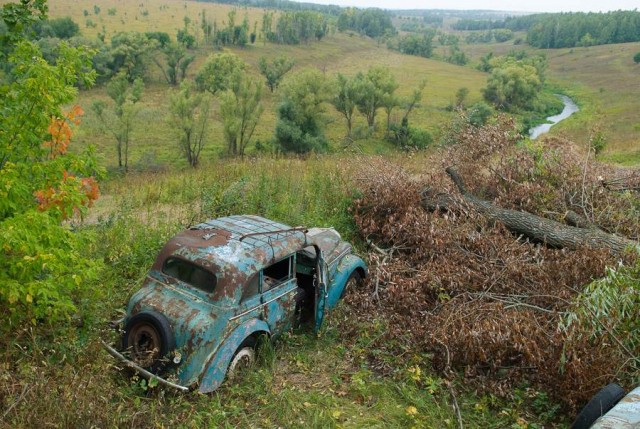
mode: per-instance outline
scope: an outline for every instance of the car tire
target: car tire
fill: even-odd
[[[571,429],[587,429],[600,417],[605,414],[610,410],[625,396],[625,392],[622,387],[615,383],[611,383],[603,388],[595,394],[587,404],[580,412],[571,427]]]
[[[254,337],[248,337],[237,349],[227,369],[227,379],[233,382],[239,378],[250,368],[254,365],[256,358],[256,352],[255,348],[256,344]]]
[[[156,372],[164,368],[166,362],[164,358],[169,352],[175,348],[175,339],[168,320],[165,316],[154,311],[144,311],[136,314],[128,320],[124,328],[123,343],[123,348],[129,352],[132,360],[143,368]]]
[[[340,296],[340,299],[344,298],[345,295],[348,289],[354,289],[359,286],[362,282],[362,277],[360,273],[356,270],[354,270],[350,275],[346,282],[344,287]]]

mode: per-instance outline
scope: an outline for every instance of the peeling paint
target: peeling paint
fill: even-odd
[[[195,226],[176,235],[163,247],[140,289],[131,298],[128,304],[125,325],[138,313],[150,313],[159,320],[167,320],[167,328],[160,321],[155,324],[168,331],[164,338],[173,337],[176,346],[168,352],[168,361],[176,360],[177,364],[159,365],[155,373],[172,383],[206,392],[214,391],[224,380],[229,363],[240,346],[252,342],[255,336],[263,334],[273,337],[291,328],[299,312],[307,311],[315,321],[316,329],[320,327],[325,310],[333,308],[341,297],[350,275],[356,270],[366,275],[366,265],[359,257],[351,253],[351,246],[342,240],[337,232],[330,228],[293,228],[258,216],[244,215],[214,219]],[[279,273],[275,280],[265,274],[285,269],[289,272]],[[122,356],[128,356],[127,344],[123,344]],[[140,347],[148,345],[143,337]]]

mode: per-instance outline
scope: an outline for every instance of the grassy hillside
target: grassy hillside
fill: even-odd
[[[634,63],[632,59],[634,54],[640,51],[640,43],[629,43],[625,44],[596,46],[585,48],[561,49],[547,51],[550,64],[549,75],[554,82],[570,89],[569,95],[574,95],[582,110],[575,119],[559,125],[557,130],[578,141],[587,141],[592,130],[600,129],[609,143],[603,155],[609,160],[625,164],[638,164],[640,160],[640,118],[638,118],[638,109],[640,105],[640,86],[638,82],[640,66]]]
[[[414,110],[410,119],[413,125],[428,130],[437,136],[440,129],[453,115],[444,109],[452,103],[459,88],[466,87],[470,90],[468,102],[473,103],[481,99],[480,89],[485,85],[487,75],[472,69],[417,57],[403,55],[392,51],[370,39],[351,34],[333,33],[320,42],[307,45],[277,45],[260,40],[244,48],[228,48],[249,64],[248,73],[258,80],[262,80],[257,68],[260,57],[288,56],[295,59],[296,65],[291,73],[306,67],[321,69],[329,79],[339,72],[348,75],[353,75],[374,65],[388,66],[399,83],[398,95],[407,97],[424,78],[427,82],[421,105]],[[113,0],[78,4],[69,0],[57,0],[50,3],[50,17],[59,17],[68,15],[81,24],[81,34],[91,37],[104,30],[108,37],[119,31],[166,31],[174,38],[177,29],[184,27],[184,16],[190,19],[189,30],[201,39],[199,24],[202,10],[206,10],[207,19],[222,24],[232,8],[227,5],[191,2],[153,0],[137,3]],[[169,87],[164,83],[160,72],[154,64],[150,64],[147,86],[141,102],[142,109],[133,132],[130,159],[132,164],[181,164],[175,145],[175,137],[167,123]],[[78,140],[84,144],[95,144],[106,165],[115,165],[115,151],[113,139],[101,129],[90,107],[95,99],[107,99],[103,86],[79,93],[78,102],[86,112],[85,121],[78,134]],[[254,135],[254,141],[265,142],[272,137],[276,119],[277,94],[272,96],[267,89],[264,93],[265,111]],[[346,131],[345,120],[328,104],[326,109],[327,131],[333,150],[340,150]],[[203,160],[214,158],[225,151],[222,133],[216,107],[214,111],[211,130],[203,155]],[[384,114],[381,110],[378,117],[380,133],[358,141],[353,147],[359,152],[370,153],[388,152],[392,147],[382,141]],[[216,51],[213,46],[206,46],[202,42],[195,51],[196,59],[188,71],[188,78],[193,78],[208,56]],[[260,22],[264,9],[238,9],[237,21],[248,13],[250,23]],[[364,118],[357,114],[353,129],[366,127]],[[88,28],[83,24],[88,18],[99,24],[96,28]],[[392,119],[398,121],[403,112],[397,108]],[[94,3],[101,9],[97,16],[93,8]],[[116,11],[112,17],[106,11],[114,7]],[[86,9],[88,17],[83,16]]]
[[[551,133],[561,135],[580,143],[586,143],[595,130],[603,132],[608,144],[602,158],[621,164],[634,165],[640,163],[640,122],[637,114],[640,97],[640,87],[637,83],[640,66],[633,62],[633,55],[640,51],[640,43],[632,43],[560,49],[534,49],[524,45],[515,46],[510,41],[496,44],[465,45],[463,49],[470,54],[472,61],[478,62],[481,56],[491,52],[497,55],[503,55],[513,50],[525,50],[534,54],[544,54],[549,61],[548,80],[557,90],[573,97],[582,110],[567,120],[552,128]]]

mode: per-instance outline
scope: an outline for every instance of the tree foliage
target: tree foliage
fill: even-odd
[[[184,81],[179,91],[170,97],[170,121],[176,131],[176,135],[179,149],[191,167],[197,167],[208,130],[209,112],[211,103],[209,94],[195,92],[191,85]]]
[[[509,17],[502,21],[476,20],[461,20],[454,24],[454,29],[465,30],[507,29],[513,31],[527,31],[527,42],[534,47],[543,48],[559,48],[633,42],[640,41],[640,12],[633,10],[624,11],[620,10],[604,13],[586,13],[580,12],[535,14],[517,17]],[[496,41],[502,35],[496,35]]]
[[[275,29],[271,30],[271,21],[263,21],[263,29],[269,29],[264,36],[267,40],[277,43],[286,44],[291,44],[308,43],[313,40],[321,40],[328,32],[329,25],[327,17],[323,14],[311,11],[298,11],[294,12],[287,12],[279,14],[275,23]]]
[[[107,93],[114,103],[113,107],[109,109],[105,101],[99,100],[94,102],[92,108],[103,125],[113,136],[116,140],[116,145],[118,161],[118,167],[128,172],[128,159],[130,140],[130,134],[132,130],[134,120],[139,112],[139,107],[137,104],[141,97],[144,85],[140,78],[136,78],[132,84],[130,84],[125,73],[121,72],[113,78],[107,85]]]
[[[98,186],[93,176],[99,172],[91,152],[73,153],[69,151],[73,126],[78,124],[83,110],[76,106],[64,114],[61,107],[72,102],[76,94],[75,85],[91,86],[96,72],[90,72],[90,53],[84,48],[73,48],[65,43],[59,43],[55,65],[48,63],[35,43],[25,40],[25,28],[44,15],[46,8],[44,2],[3,5],[2,18],[9,30],[2,41],[11,41],[4,51],[12,71],[9,79],[0,88],[0,198],[0,298],[5,326],[17,326],[27,323],[52,322],[67,318],[76,310],[76,300],[87,282],[95,279],[99,264],[87,258],[84,251],[86,244],[82,235],[73,233],[60,222],[64,219],[83,214],[88,206],[98,197]]]
[[[220,95],[220,111],[223,122],[223,130],[229,154],[234,156],[238,155],[243,156],[264,109],[261,103],[262,85],[252,80],[241,72],[233,78],[229,89]]]
[[[328,85],[323,74],[319,70],[305,69],[292,76],[286,83],[282,90],[282,100],[277,110],[278,118],[276,125],[275,136],[276,142],[283,152],[292,152],[302,154],[314,151],[324,151],[328,145],[324,133],[323,105],[329,91]]]
[[[337,111],[344,116],[347,124],[347,137],[350,137],[352,133],[353,118],[356,110],[356,101],[359,95],[358,89],[359,89],[354,78],[350,78],[338,73],[334,85],[334,89],[332,97],[330,101]]]
[[[387,12],[381,9],[369,8],[364,9],[350,8],[346,8],[339,14],[337,25],[339,31],[352,30],[369,37],[376,38],[386,35],[392,35],[396,33],[395,28],[391,20],[391,15]]]
[[[545,80],[545,72],[547,65],[546,59],[538,56],[530,57],[525,54],[513,53],[507,56],[494,58],[488,61],[491,73],[486,86],[483,90],[484,99],[500,109],[509,110],[515,110],[519,109],[532,111],[541,109],[538,102],[539,94]]]
[[[374,66],[368,69],[366,74],[359,72],[355,77],[355,84],[357,88],[357,94],[356,105],[359,111],[366,117],[368,126],[374,128],[376,114],[378,109],[384,106],[390,106],[394,98],[394,93],[398,86],[398,84],[388,68],[381,66]]]
[[[294,60],[283,55],[275,58],[270,64],[265,57],[261,57],[259,61],[259,69],[261,74],[265,77],[267,85],[272,93],[277,89],[284,76],[292,69],[295,64]]]
[[[231,80],[238,74],[243,72],[245,68],[245,64],[237,55],[230,53],[220,53],[209,56],[205,63],[198,72],[195,79],[196,84],[199,90],[208,92],[214,95],[230,88]]]
[[[152,56],[154,62],[162,72],[168,84],[174,86],[178,84],[180,80],[184,79],[188,68],[195,58],[194,55],[188,54],[184,47],[179,44],[169,42],[158,49],[157,54]]]

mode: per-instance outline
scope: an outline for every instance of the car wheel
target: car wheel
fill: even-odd
[[[358,287],[362,282],[362,277],[358,271],[353,271],[349,277],[342,292],[340,296],[341,300],[345,295],[347,290],[352,290]]]
[[[227,372],[227,376],[228,380],[233,381],[238,379],[250,369],[254,365],[256,358],[255,345],[255,341],[253,338],[249,338],[239,347],[229,365]]]
[[[128,320],[125,326],[123,340],[123,346],[130,354],[132,360],[142,367],[153,371],[157,371],[163,367],[163,359],[171,350],[175,348],[175,340],[169,323],[165,316],[153,311],[145,311],[135,315]]]
[[[600,417],[605,414],[610,410],[625,396],[625,392],[622,387],[615,383],[611,383],[603,388],[598,392],[592,398],[580,412],[571,427],[571,429],[587,429]]]

